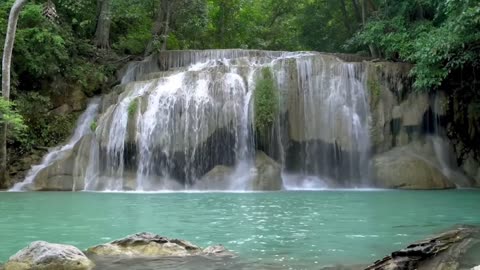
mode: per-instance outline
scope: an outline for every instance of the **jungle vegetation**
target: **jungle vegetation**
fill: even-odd
[[[53,146],[64,140],[70,132],[79,108],[70,109],[68,114],[58,113],[58,108],[64,104],[66,99],[75,99],[80,91],[88,98],[109,90],[115,83],[115,71],[128,61],[162,50],[233,48],[277,50],[309,50],[327,52],[353,53],[373,58],[415,63],[412,73],[415,91],[446,91],[450,97],[448,107],[451,117],[450,136],[472,146],[479,146],[480,112],[479,74],[480,56],[480,0],[212,0],[5,0],[0,3],[0,43],[5,45],[0,48],[3,57],[2,94],[0,101],[0,122],[1,126],[0,151],[0,188],[5,182],[8,162],[28,153],[33,149]],[[16,32],[7,34],[8,23]],[[11,60],[7,57],[11,49],[13,53]],[[10,155],[6,155],[7,145]]]

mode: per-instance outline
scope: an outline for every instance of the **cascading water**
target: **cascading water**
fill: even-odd
[[[286,115],[287,123],[280,120],[278,130],[289,129],[279,134],[288,134],[288,139],[281,140],[283,145],[281,148],[287,151],[284,155],[286,171],[292,173],[285,177],[285,183],[288,188],[296,189],[301,188],[323,188],[327,186],[366,186],[368,174],[369,142],[368,122],[369,108],[366,87],[366,73],[364,65],[360,63],[343,63],[330,57],[302,57],[295,60],[294,66],[280,62],[276,68],[277,79],[280,91],[288,95],[287,111]],[[297,81],[292,81],[291,75],[296,73]],[[295,177],[295,173],[301,173],[300,177]]]
[[[427,127],[427,133],[431,133],[425,138],[432,145],[435,161],[436,159],[436,164],[434,164],[448,179],[452,180],[457,187],[467,187],[471,185],[470,180],[462,173],[460,171],[454,158],[455,156],[454,151],[451,145],[448,141],[445,128],[442,123],[441,119],[445,113],[444,104],[441,104],[444,102],[445,98],[442,93],[435,93],[433,96],[433,111],[430,117],[431,119],[427,119],[429,127]]]
[[[100,98],[93,98],[90,102],[86,110],[79,118],[73,135],[68,142],[68,143],[63,146],[52,149],[42,160],[41,164],[33,166],[27,175],[24,181],[15,185],[10,191],[21,191],[28,187],[28,185],[32,184],[35,179],[40,172],[44,169],[51,165],[56,161],[60,160],[65,157],[66,154],[73,149],[83,136],[87,134],[91,133],[91,124],[95,118],[98,114]]]
[[[260,175],[265,168],[257,164],[258,149],[264,150],[268,156],[280,163],[285,176],[283,185],[287,188],[312,188],[330,186],[361,186],[366,184],[369,151],[368,116],[369,112],[366,87],[366,66],[362,63],[345,63],[334,56],[315,53],[298,53],[232,50],[213,50],[207,51],[165,52],[128,66],[119,89],[121,94],[103,98],[113,100],[112,105],[103,106],[94,138],[82,141],[79,152],[83,154],[75,159],[74,174],[87,190],[149,190],[196,189],[206,175],[220,165],[230,174],[222,182],[207,185],[207,189],[251,190],[251,178]],[[267,141],[255,141],[254,120],[254,94],[257,81],[266,67],[273,72],[275,88],[279,95],[279,110]]]

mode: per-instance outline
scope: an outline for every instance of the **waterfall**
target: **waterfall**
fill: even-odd
[[[99,98],[95,98],[90,101],[85,112],[81,115],[77,121],[77,125],[73,134],[69,141],[63,146],[54,148],[44,157],[39,165],[34,165],[27,174],[27,175],[24,181],[16,184],[10,191],[21,191],[25,189],[28,185],[32,184],[35,179],[40,172],[44,169],[51,165],[56,161],[60,160],[65,157],[66,154],[73,149],[77,142],[85,135],[91,132],[91,124],[97,115],[99,106],[100,100]]]
[[[208,173],[219,165],[232,169],[225,185],[228,189],[249,190],[248,178],[259,173],[256,167],[256,152],[259,148],[281,165],[285,188],[354,187],[367,185],[369,151],[370,147],[368,123],[369,111],[366,87],[366,67],[364,63],[347,63],[332,55],[307,52],[280,52],[237,50],[209,50],[205,51],[172,51],[150,56],[143,61],[131,63],[125,69],[119,94],[112,93],[110,99],[117,100],[110,105],[102,106],[102,112],[98,119],[98,126],[92,139],[80,142],[83,155],[75,160],[74,174],[86,190],[136,190],[143,191],[192,189]],[[254,111],[256,84],[265,68],[272,70],[275,87],[279,97],[279,110],[272,125],[268,139],[256,140],[254,125]],[[82,118],[89,126],[93,112],[92,103]],[[76,133],[68,145],[80,144]],[[32,173],[26,181],[33,182],[36,176]],[[51,163],[46,156],[44,167]],[[84,136],[86,131],[77,135]]]
[[[285,121],[280,122],[279,130],[289,128],[290,141],[284,142],[283,149],[290,149],[285,158],[287,171],[300,173],[309,177],[286,177],[286,186],[294,188],[333,185],[360,187],[367,185],[369,149],[370,148],[368,126],[369,107],[366,86],[366,74],[364,65],[360,63],[343,63],[329,57],[304,57],[296,60],[297,85],[293,85],[295,94],[292,98],[296,99],[290,106],[287,117],[289,127],[284,127]],[[296,72],[285,70],[278,73],[278,84],[284,87],[292,87],[291,77],[284,78]],[[283,65],[278,69],[292,68],[291,66]],[[293,184],[289,179],[294,180]]]
[[[434,165],[438,167],[439,171],[450,180],[458,187],[467,187],[471,186],[470,180],[462,173],[454,159],[455,156],[453,148],[449,142],[446,133],[445,127],[443,126],[442,119],[445,115],[445,98],[444,94],[435,92],[433,95],[431,108],[433,109],[430,119],[425,120],[433,122],[426,124],[432,127],[427,127],[427,132],[432,133],[426,137],[427,141],[432,144],[435,162]]]

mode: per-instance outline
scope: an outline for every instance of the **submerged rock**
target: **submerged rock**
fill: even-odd
[[[67,270],[91,270],[94,266],[93,262],[88,259],[80,250],[73,246],[68,245],[54,244],[42,241],[32,242],[28,247],[23,249],[11,257],[4,267],[7,270],[56,270],[60,269]]]
[[[203,255],[211,256],[224,257],[233,257],[236,255],[227,249],[222,245],[214,245],[216,246],[211,246],[206,248],[202,250]]]
[[[159,257],[178,256],[182,257],[187,256],[202,255],[229,256],[234,255],[221,246],[214,246],[203,249],[185,240],[172,239],[151,233],[144,232],[128,236],[122,239],[116,240],[112,242],[92,247],[87,250],[87,255],[104,256],[137,257]]]
[[[446,270],[469,269],[473,266],[468,265],[469,261],[464,258],[479,258],[480,254],[480,228],[471,226],[459,226],[448,231],[415,243],[408,246],[407,248],[394,252],[390,255],[376,262],[364,270],[429,270],[433,269],[438,270]]]

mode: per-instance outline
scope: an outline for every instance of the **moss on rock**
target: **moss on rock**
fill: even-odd
[[[278,91],[274,79],[272,71],[268,68],[263,68],[261,72],[261,78],[257,81],[254,94],[254,103],[255,121],[254,123],[256,131],[260,136],[264,136],[272,125],[278,113],[279,109],[279,102]]]

